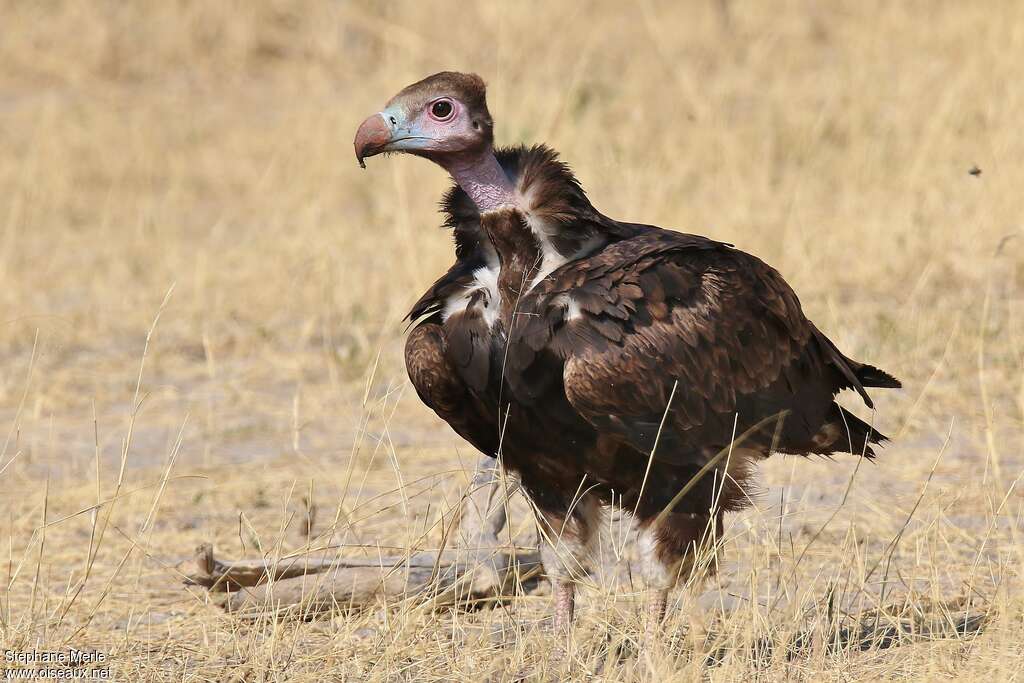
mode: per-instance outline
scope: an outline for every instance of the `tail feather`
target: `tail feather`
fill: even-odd
[[[833,403],[827,419],[819,431],[812,439],[813,445],[811,452],[826,455],[837,452],[846,452],[872,459],[876,456],[871,444],[883,444],[889,440],[887,436],[876,430],[870,425],[837,404]]]
[[[853,360],[839,351],[835,344],[816,328],[812,328],[816,337],[829,362],[847,382],[842,387],[856,390],[866,405],[870,408],[874,408],[874,404],[864,387],[891,388],[899,388],[903,385],[899,380],[879,368]]]
[[[861,364],[855,371],[856,376],[863,386],[867,387],[890,388],[902,388],[902,382],[888,373],[876,367],[865,364]]]

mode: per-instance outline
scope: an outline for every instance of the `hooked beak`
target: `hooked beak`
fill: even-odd
[[[383,152],[392,138],[392,131],[385,121],[383,113],[377,113],[367,118],[358,128],[354,141],[355,155],[361,167],[365,168],[364,159]]]
[[[355,155],[361,167],[365,168],[364,159],[385,152],[412,152],[428,150],[433,142],[432,138],[417,134],[405,121],[405,114],[399,107],[392,107],[368,117],[358,128],[354,142]]]

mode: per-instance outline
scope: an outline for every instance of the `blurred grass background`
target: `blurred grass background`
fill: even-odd
[[[951,427],[953,436],[937,470],[942,486],[917,514],[963,518],[947,555],[942,595],[963,594],[964,571],[975,577],[982,550],[996,552],[999,572],[1020,567],[1020,495],[1013,484],[1024,466],[1024,240],[1022,235],[1024,6],[1017,2],[757,2],[734,0],[539,3],[68,1],[0,5],[0,268],[0,409],[11,429],[0,462],[0,538],[9,537],[3,643],[90,642],[112,651],[133,676],[184,678],[188,656],[207,662],[206,674],[253,660],[259,675],[285,676],[273,654],[274,636],[239,635],[238,626],[178,588],[167,566],[201,540],[216,539],[241,555],[241,510],[269,537],[279,532],[283,502],[315,480],[324,507],[337,507],[358,481],[374,492],[458,470],[473,454],[409,392],[401,363],[402,315],[453,258],[435,206],[448,181],[438,169],[414,159],[374,159],[358,170],[350,145],[356,126],[401,87],[439,69],[477,71],[487,80],[499,144],[546,142],[562,152],[601,211],[617,218],[654,223],[735,243],[776,266],[796,289],[809,316],[850,355],[878,365],[905,379],[905,392],[877,392],[878,427],[899,439],[872,469],[878,486],[861,489],[863,524],[886,538],[898,529]],[[161,495],[177,502],[148,522],[153,490],[119,503],[112,516],[148,536],[108,537],[100,553],[87,552],[99,577],[82,578],[89,514],[41,531],[40,516],[73,513],[113,490],[122,455],[129,482],[148,486],[169,472],[206,478],[172,481]],[[461,486],[461,475],[428,489],[413,509],[382,502],[379,514],[361,518],[360,534],[400,545]],[[972,672],[957,643],[952,654],[841,661],[849,673],[920,676]],[[769,492],[804,475],[838,498],[852,463],[801,466],[780,459],[765,468]],[[356,660],[383,679],[412,676],[400,663],[420,637],[392,630],[384,663]],[[142,657],[134,613],[156,604],[169,653]],[[316,658],[358,642],[360,620],[320,635],[302,675],[316,676]],[[1007,651],[1020,652],[1019,634],[983,650],[996,676]],[[1004,581],[991,578],[989,600],[1019,628],[1019,602],[995,597]],[[619,673],[642,678],[683,669],[672,657]],[[58,625],[38,596],[63,605],[76,581],[84,586]],[[107,596],[104,581],[135,570],[133,591]],[[489,650],[470,651],[464,673],[488,671]],[[442,658],[419,669],[437,675],[463,659]],[[1011,521],[998,537],[974,538],[1004,516]],[[358,525],[334,523],[331,539],[348,539]],[[766,507],[744,523],[777,525]],[[813,677],[832,666],[820,662],[793,674]],[[828,550],[848,558],[839,531]],[[916,552],[936,539],[926,523]],[[87,620],[90,594],[104,619]],[[289,643],[314,636],[297,628]],[[140,379],[140,361],[157,312]]]

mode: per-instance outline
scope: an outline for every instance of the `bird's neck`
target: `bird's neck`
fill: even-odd
[[[442,164],[455,181],[473,202],[481,213],[492,211],[501,207],[514,204],[515,187],[495,157],[492,147],[488,147],[480,153],[470,156],[460,156],[445,160]]]

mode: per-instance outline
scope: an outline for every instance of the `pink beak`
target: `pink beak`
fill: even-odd
[[[358,128],[354,142],[355,155],[361,167],[365,168],[364,158],[378,154],[391,141],[391,132],[381,114],[377,113],[367,118]]]

